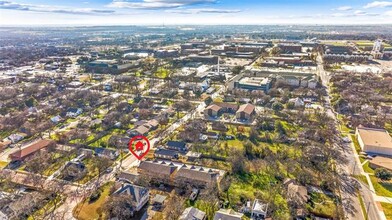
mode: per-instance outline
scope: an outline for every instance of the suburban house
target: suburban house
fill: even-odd
[[[222,108],[219,106],[215,104],[213,104],[209,106],[204,110],[204,114],[205,116],[214,117],[218,117],[221,113]]]
[[[56,116],[55,116],[50,119],[54,124],[58,124],[61,120],[62,122],[62,118],[58,115]]]
[[[155,208],[159,210],[160,209],[163,207],[164,207],[165,203],[165,201],[167,197],[159,194],[156,194],[152,201],[152,204]]]
[[[28,157],[33,155],[34,154],[47,148],[52,147],[55,145],[55,142],[51,140],[45,139],[41,139],[39,140],[34,142],[27,145],[23,147],[19,150],[9,155],[10,159],[13,161],[18,161],[23,160]]]
[[[215,213],[214,218],[213,220],[241,220],[243,215],[242,213],[235,212],[234,210],[230,209],[220,209]]]
[[[136,128],[131,130],[128,133],[132,136],[144,135],[143,136],[147,135],[150,130],[150,129],[146,127],[143,125],[137,127]]]
[[[206,213],[196,208],[192,207],[189,207],[185,209],[179,218],[179,220],[205,220],[206,218]]]
[[[355,134],[362,151],[369,153],[386,155],[391,156],[392,156],[392,139],[387,131],[383,129],[368,128],[360,125],[361,126],[358,126],[356,130],[356,134]]]
[[[98,148],[94,148],[95,154],[100,157],[109,158],[107,159],[115,160],[119,155],[118,151],[117,151],[113,149],[104,148],[96,147]]]
[[[68,181],[72,181],[81,176],[85,173],[87,173],[86,167],[84,163],[80,161],[76,160],[71,160],[73,161],[68,161],[65,165],[63,171],[64,179]]]
[[[145,160],[147,161],[141,161],[138,167],[138,172],[143,175],[148,176],[149,176],[160,181],[166,181],[170,180],[171,176],[175,172],[177,168],[174,164],[170,162],[160,161],[149,161]]]
[[[238,109],[238,105],[236,104],[234,104],[223,102],[220,103],[216,102],[207,107],[204,111],[205,118],[206,117],[218,117],[222,114],[226,113],[230,114],[234,114]]]
[[[185,182],[190,184],[199,186],[201,187],[214,185],[219,183],[223,176],[224,176],[225,172],[221,170],[191,165],[186,165],[182,163],[176,162],[166,161],[160,160],[150,161],[146,160],[141,162],[138,167],[138,171],[142,176],[146,176],[164,183],[172,185],[180,184]]]
[[[134,124],[138,127],[128,130],[127,133],[131,136],[136,136],[141,135],[146,136],[150,131],[155,130],[158,128],[159,124],[158,120],[154,119],[147,121],[139,121]]]
[[[69,117],[74,117],[72,118],[79,116],[81,113],[82,115],[83,110],[80,108],[69,108],[67,111],[66,116]]]
[[[213,185],[219,182],[220,172],[217,170],[213,170],[208,168],[198,167],[191,165],[187,165],[183,164],[178,170],[175,176],[176,180],[182,182],[182,181],[186,182],[190,184],[194,184],[198,185],[205,186]]]
[[[236,113],[236,116],[237,120],[251,120],[256,113],[255,110],[255,106],[251,104],[244,104],[243,106],[242,104]]]
[[[188,162],[189,161],[194,161],[201,158],[202,154],[197,152],[189,151],[188,151],[185,156]]]
[[[225,113],[234,114],[238,109],[238,105],[236,104],[229,103],[225,102],[222,102],[218,103],[213,103],[221,107],[223,111],[223,113]]]
[[[27,135],[28,134],[20,133],[14,133],[16,134],[12,134],[7,137],[7,140],[8,138],[11,142],[12,143],[14,144],[20,141],[26,137]]]
[[[290,86],[299,87],[300,85],[300,78],[296,76],[286,75],[288,76],[282,76],[280,75],[276,77],[276,79],[278,83],[282,83]]]
[[[265,219],[267,214],[268,204],[263,203],[257,199],[255,199],[252,206],[251,213],[251,219],[254,220],[263,220]]]
[[[181,141],[168,141],[166,145],[166,148],[172,150],[183,152],[187,151],[188,150],[187,147],[186,143]]]
[[[131,184],[123,184],[118,190],[113,193],[116,194],[123,194],[128,195],[132,198],[133,202],[133,204],[132,211],[135,212],[140,211],[144,205],[148,202],[149,198],[149,191],[148,189],[141,186],[139,186]]]
[[[179,155],[177,151],[165,149],[156,149],[154,153],[154,157],[157,158],[170,160],[175,159],[179,159]]]
[[[287,189],[287,195],[289,199],[289,200],[301,205],[301,204],[305,204],[309,199],[308,192],[306,187],[298,184],[292,179],[287,179],[283,182]]]
[[[299,107],[303,107],[305,104],[303,100],[300,98],[299,97],[295,98],[289,99],[289,103],[293,103],[295,105],[293,106],[297,108]]]

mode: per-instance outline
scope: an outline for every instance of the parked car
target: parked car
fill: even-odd
[[[226,135],[225,138],[227,140],[233,140],[236,138],[234,136],[230,135]]]
[[[191,201],[195,201],[198,195],[199,191],[197,188],[194,188],[193,187],[192,192],[189,198]]]

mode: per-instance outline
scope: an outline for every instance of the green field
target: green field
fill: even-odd
[[[163,79],[168,77],[170,73],[168,72],[170,71],[164,68],[158,68],[157,72],[155,74],[156,77],[161,78]]]
[[[310,198],[311,201],[309,205],[308,204],[308,208],[310,212],[324,216],[328,216],[333,217],[337,211],[337,207],[333,198],[331,198],[324,194],[318,193],[312,193],[310,194],[311,200]]]
[[[370,167],[369,166],[369,162],[366,162],[363,166],[363,168],[365,172],[370,174],[374,174],[374,170]]]
[[[392,204],[386,203],[381,203],[383,210],[387,220],[392,220]]]
[[[370,178],[375,189],[377,195],[381,196],[392,197],[392,184],[388,183],[384,183],[380,181],[375,177],[374,176],[370,176]]]
[[[102,217],[100,212],[106,200],[109,195],[111,187],[114,186],[112,182],[106,184],[100,188],[101,194],[99,198],[95,201],[90,203],[89,198],[87,198],[82,202],[77,205],[73,211],[73,216],[80,220],[99,219]]]
[[[7,166],[8,162],[0,161],[0,169],[1,169]]]

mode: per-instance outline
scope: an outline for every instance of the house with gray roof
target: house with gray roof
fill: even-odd
[[[116,191],[113,193],[118,195],[121,194],[130,195],[133,201],[134,206],[132,207],[132,211],[140,211],[144,205],[148,202],[149,198],[149,191],[148,189],[141,186],[139,186],[131,184],[124,184]]]
[[[196,208],[192,207],[187,207],[189,208],[186,208],[179,218],[179,220],[205,220],[206,218],[206,213]]]

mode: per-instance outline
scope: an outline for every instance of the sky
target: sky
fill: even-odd
[[[201,24],[205,25],[228,24],[238,25],[243,24],[392,24],[392,1],[348,0],[273,0],[269,1],[263,0],[4,0],[0,0],[0,25],[101,25],[170,25]]]

